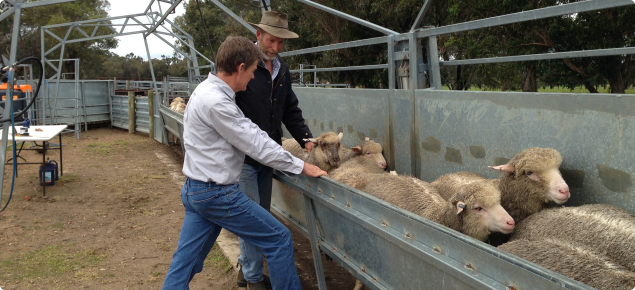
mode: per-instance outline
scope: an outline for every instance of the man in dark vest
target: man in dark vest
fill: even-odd
[[[286,14],[273,11],[265,11],[259,24],[249,23],[257,27],[257,46],[262,50],[264,57],[258,64],[254,77],[249,83],[246,90],[236,94],[236,103],[243,113],[263,130],[268,133],[269,137],[280,144],[283,133],[281,123],[283,123],[296,141],[310,152],[314,144],[302,140],[313,137],[306,123],[298,106],[298,100],[292,89],[289,68],[277,55],[282,49],[286,39],[298,38],[298,35],[288,30],[288,22]],[[258,162],[247,156],[244,163],[239,182],[241,190],[250,198],[267,210],[270,210],[272,185],[272,177],[273,169]],[[271,285],[268,277],[263,274],[263,253],[261,249],[254,245],[239,238],[241,253],[238,262],[241,266],[237,280],[238,287],[246,287],[248,282],[252,289],[270,289]]]

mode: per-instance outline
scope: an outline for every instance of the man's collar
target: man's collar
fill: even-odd
[[[224,81],[219,78],[215,75],[210,72],[208,76],[207,80],[211,83],[218,86],[223,92],[233,100],[235,99],[235,93],[231,87]]]

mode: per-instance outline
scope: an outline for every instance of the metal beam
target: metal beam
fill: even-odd
[[[89,38],[90,36],[86,33],[81,28],[77,26],[75,26],[73,27],[86,37]]]
[[[372,65],[358,66],[340,67],[324,68],[310,69],[294,70],[290,70],[288,71],[292,73],[307,72],[321,72],[340,71],[359,70],[363,70],[384,69],[389,68],[389,64],[381,64],[377,65]]]
[[[147,7],[144,11],[144,14],[147,14],[148,12],[151,8],[151,7],[155,1],[156,0],[151,0]]]
[[[336,10],[320,4],[307,0],[297,0],[297,1],[308,5],[318,9],[340,17],[367,27],[385,34],[388,35],[395,35],[400,33],[394,31],[367,21],[350,15]]]
[[[4,12],[5,13],[0,14],[0,21],[4,20],[6,18],[15,12],[15,7],[11,7],[11,8]]]
[[[47,28],[51,28],[67,26],[74,24],[82,24],[87,23],[100,22],[114,20],[126,18],[130,18],[139,16],[143,16],[146,14],[140,13],[136,14],[134,14],[121,16],[111,17],[96,19],[80,21],[65,23],[52,25],[44,26],[42,27]],[[111,24],[103,24],[106,25],[113,25]]]
[[[530,61],[545,60],[560,59],[575,58],[594,57],[635,54],[635,47],[626,47],[624,48],[619,48],[603,49],[583,51],[562,52],[556,53],[537,54],[516,56],[473,59],[466,60],[448,61],[440,62],[439,65],[444,66],[471,65],[478,64],[497,63],[516,62]]]
[[[570,14],[613,8],[635,4],[633,0],[589,0],[538,9],[489,18],[467,22],[436,28],[422,30],[417,32],[417,38],[424,38],[429,36],[433,36],[459,32],[484,28],[541,19]],[[398,40],[405,40],[408,36],[401,35]]]
[[[322,46],[304,49],[281,53],[279,55],[282,57],[312,53],[327,51],[338,49],[364,46],[368,45],[381,44],[387,43],[387,39],[386,35],[381,37],[373,38],[361,40],[347,42]]]
[[[412,32],[420,25],[423,20],[433,1],[434,0],[425,0],[425,1],[421,9],[420,10],[418,15],[410,30],[410,32]]]
[[[27,2],[22,4],[21,3],[22,8],[28,8],[41,6],[57,4],[72,2],[78,1],[80,0],[42,0],[40,1]]]
[[[230,10],[230,9],[223,5],[220,1],[216,0],[209,0],[216,5],[233,18],[254,34],[256,34],[256,29],[246,22],[241,18]]]
[[[97,36],[93,37],[76,39],[64,41],[67,43],[73,43],[85,41],[95,40],[109,38],[125,36],[143,33],[146,31],[134,31],[136,32],[119,33]]]
[[[146,37],[156,30],[162,23],[167,17],[170,13],[172,11],[180,4],[182,0],[176,0],[168,9],[157,22],[156,24],[149,28],[145,34],[144,33],[144,37]]]

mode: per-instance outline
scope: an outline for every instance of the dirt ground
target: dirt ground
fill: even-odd
[[[47,187],[46,196],[42,196],[42,189],[39,185],[37,165],[20,165],[12,200],[7,209],[0,213],[0,289],[160,289],[176,246],[184,213],[179,194],[184,177],[180,173],[183,158],[179,146],[165,146],[148,139],[147,135],[138,133],[133,135],[121,129],[97,128],[82,133],[80,140],[75,140],[72,134],[63,135],[64,151],[63,175],[54,186]],[[216,245],[207,258],[203,272],[197,275],[190,285],[191,289],[237,289],[233,266]],[[318,289],[309,242],[297,233],[293,233],[297,268],[304,289]],[[355,280],[349,273],[334,262],[324,261],[328,289],[353,289]],[[11,186],[11,167],[7,165],[2,202],[6,202]],[[39,162],[42,156],[33,150],[20,154],[30,162]],[[59,151],[49,151],[46,156],[59,162]]]

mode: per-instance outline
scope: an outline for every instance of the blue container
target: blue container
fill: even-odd
[[[52,160],[42,165],[40,165],[39,171],[40,181],[40,185],[54,185],[55,183],[59,178],[58,168],[58,164],[56,161]]]

